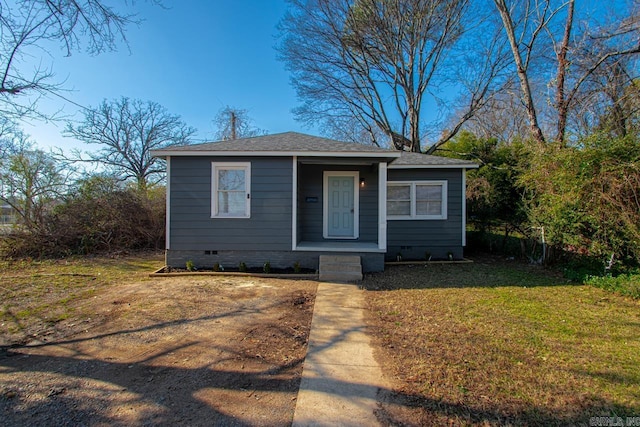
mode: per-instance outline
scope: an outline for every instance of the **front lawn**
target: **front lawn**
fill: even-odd
[[[95,313],[86,309],[83,302],[94,298],[101,289],[128,279],[148,279],[147,274],[163,264],[163,253],[147,253],[130,256],[118,257],[76,257],[64,259],[35,261],[31,260],[8,261],[0,259],[0,346],[28,341],[35,338],[41,339],[46,336],[52,338],[76,330],[81,330],[92,317],[95,323]]]
[[[395,385],[394,394],[389,392],[378,416],[391,424],[428,425],[589,425],[590,416],[640,416],[640,301],[590,286],[569,283],[559,275],[536,267],[487,259],[464,265],[425,265],[388,267],[386,272],[365,277],[364,285],[367,289],[368,323],[373,333],[377,359]]]

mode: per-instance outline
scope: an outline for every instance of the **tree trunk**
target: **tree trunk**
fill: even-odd
[[[560,144],[564,146],[565,140],[569,103],[565,96],[565,86],[566,72],[569,65],[567,58],[567,54],[569,46],[573,20],[575,1],[569,0],[568,4],[568,8],[564,34],[559,52],[556,53],[558,64],[556,83],[556,107],[558,115],[557,130],[556,139]]]
[[[509,11],[504,0],[493,0],[500,14],[510,45],[516,66],[522,92],[522,96],[529,121],[531,134],[536,141],[541,144],[545,144],[545,139],[538,122],[536,109],[534,104],[527,72],[520,53],[518,43],[516,39],[514,25]]]
[[[231,111],[230,115],[231,139],[232,140],[236,140],[237,138],[237,134],[236,130],[237,122],[236,115],[234,111]]]
[[[390,136],[394,149],[401,151],[405,151],[405,147],[413,148],[413,142],[404,136],[398,133],[389,130]],[[419,144],[418,147],[419,150]]]

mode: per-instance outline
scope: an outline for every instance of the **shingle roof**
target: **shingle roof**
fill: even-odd
[[[471,161],[457,159],[412,152],[406,152],[402,151],[400,158],[394,160],[390,165],[391,168],[431,167],[445,167],[449,166],[458,168],[462,167],[469,168],[477,168],[479,165]]]
[[[166,148],[158,151],[169,151],[174,152],[197,151],[231,152],[235,151],[250,152],[333,152],[355,153],[360,152],[388,154],[394,151],[370,145],[359,144],[337,141],[325,138],[294,132],[283,133],[252,137],[233,140],[181,146]]]
[[[417,153],[395,151],[374,146],[340,141],[294,132],[273,134],[233,140],[171,147],[158,150],[152,150],[152,155],[160,157],[170,156],[213,155],[246,155],[267,156],[290,155],[312,156],[361,157],[378,158],[390,161],[389,168],[440,168],[444,167],[461,168],[476,168],[477,164],[467,161]]]

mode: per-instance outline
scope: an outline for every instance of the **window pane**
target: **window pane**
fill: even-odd
[[[244,191],[240,192],[234,191],[218,191],[218,215],[240,215],[244,216],[246,213],[246,195]]]
[[[411,193],[409,185],[389,185],[387,188],[387,200],[410,200],[410,193]]]
[[[417,200],[435,200],[440,201],[442,196],[442,185],[416,185],[416,196]]]
[[[387,201],[387,215],[400,215],[407,216],[411,214],[411,209],[409,201]]]
[[[229,169],[218,169],[218,190],[228,190],[245,191],[245,170]]]
[[[418,201],[416,204],[416,215],[431,215],[442,216],[442,203],[439,201]]]

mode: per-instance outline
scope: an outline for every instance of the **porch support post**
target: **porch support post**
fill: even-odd
[[[378,199],[378,210],[379,214],[378,225],[378,248],[381,250],[386,251],[387,247],[387,212],[386,208],[387,192],[387,162],[379,162]]]
[[[291,235],[292,251],[295,251],[297,247],[297,208],[298,186],[297,156],[293,156],[292,161],[293,161],[292,168],[292,210],[292,226]]]

